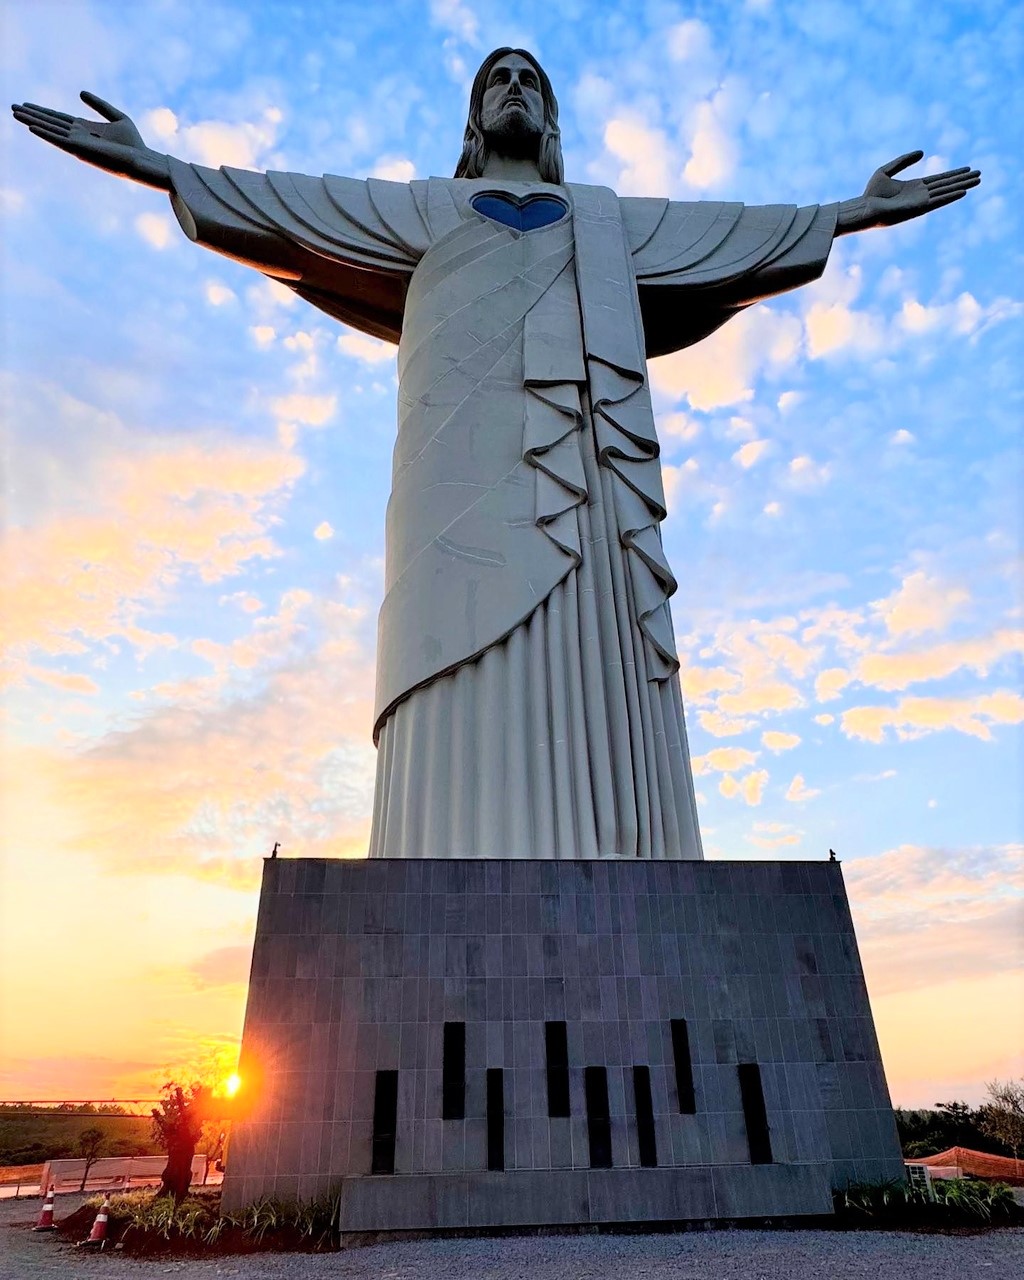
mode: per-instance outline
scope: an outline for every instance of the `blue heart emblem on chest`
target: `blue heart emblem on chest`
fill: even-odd
[[[531,195],[521,199],[505,193],[488,193],[478,195],[472,199],[471,204],[474,210],[487,218],[519,231],[524,232],[547,226],[561,220],[568,213],[568,206],[559,198],[549,195]]]

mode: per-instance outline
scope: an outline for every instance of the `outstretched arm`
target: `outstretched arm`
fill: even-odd
[[[960,199],[972,188],[980,184],[980,172],[967,166],[920,178],[901,181],[893,175],[923,159],[923,151],[918,150],[901,156],[882,166],[873,174],[862,196],[840,203],[836,236],[876,227],[896,225]]]
[[[104,122],[80,118],[32,103],[11,106],[14,117],[36,136],[94,166],[160,190],[169,191],[171,187],[168,157],[149,148],[144,142],[138,129],[128,115],[90,92],[82,91],[80,99],[104,118]]]

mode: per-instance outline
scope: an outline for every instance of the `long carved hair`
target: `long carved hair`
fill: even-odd
[[[455,178],[480,178],[490,153],[481,127],[482,101],[490,72],[499,59],[515,53],[529,62],[537,73],[540,82],[544,109],[544,127],[539,146],[538,165],[541,181],[557,185],[562,184],[564,173],[558,119],[558,106],[549,78],[534,56],[526,50],[504,47],[495,50],[484,60],[476,74],[471,90],[469,112],[464,138],[463,150],[454,174]]]

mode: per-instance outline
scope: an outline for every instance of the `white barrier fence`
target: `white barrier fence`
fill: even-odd
[[[167,1162],[166,1155],[119,1157],[99,1158],[92,1162],[86,1176],[86,1162],[83,1158],[51,1160],[44,1165],[40,1179],[40,1196],[44,1195],[51,1185],[59,1192],[82,1189],[84,1176],[84,1190],[126,1190],[135,1185],[146,1185],[160,1181]],[[204,1154],[196,1154],[192,1161],[192,1184],[207,1182],[208,1157]]]

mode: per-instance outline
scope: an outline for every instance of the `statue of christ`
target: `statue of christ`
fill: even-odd
[[[474,80],[463,149],[454,178],[400,183],[196,167],[150,150],[127,115],[87,92],[81,97],[104,121],[86,120],[29,103],[14,108],[15,117],[39,137],[102,169],[166,191],[188,237],[283,282],[315,307],[362,331],[399,344],[399,423],[386,525],[386,591],[379,618],[375,736],[379,754],[370,856],[462,858],[698,858],[702,856],[669,602],[677,584],[663,552],[659,528],[666,511],[645,360],[695,344],[749,305],[819,277],[835,236],[907,220],[962,198],[980,177],[967,167],[905,181],[894,176],[923,156],[913,151],[876,170],[861,197],[831,205],[803,207],[618,197],[608,188],[564,183],[556,101],[546,74],[531,53],[503,48],[486,57]]]

